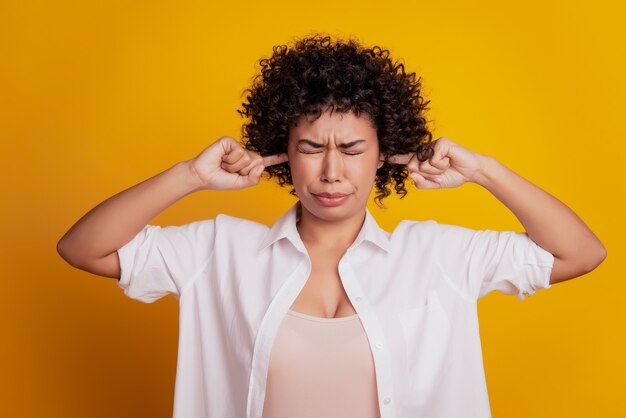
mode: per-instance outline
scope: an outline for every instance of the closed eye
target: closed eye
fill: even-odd
[[[348,152],[344,152],[344,154],[353,156],[356,155],[362,154],[362,152],[352,153]],[[306,154],[318,154],[322,152],[312,152],[300,151],[301,153]]]
[[[299,151],[305,154],[316,154],[320,152],[311,152],[303,151],[299,146],[304,145],[317,149],[322,148],[325,146],[310,139],[300,139],[297,143]],[[356,140],[346,143],[339,144],[338,147],[343,149],[347,149],[366,142],[364,139],[356,139]],[[358,155],[364,152],[344,152],[344,154],[352,156]]]

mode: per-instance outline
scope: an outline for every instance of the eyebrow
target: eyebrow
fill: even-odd
[[[298,139],[298,144],[306,143],[307,144],[315,148],[323,148],[324,145],[313,141],[309,139],[300,139],[299,141]],[[358,139],[347,143],[339,144],[338,147],[341,148],[349,148],[360,143],[366,141],[363,139]]]

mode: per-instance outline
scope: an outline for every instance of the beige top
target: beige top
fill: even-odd
[[[263,418],[343,418],[347,417],[374,418],[380,417],[374,363],[365,331],[357,314],[348,317],[332,318],[322,318],[290,310],[283,319],[272,347],[269,365],[263,414]]]

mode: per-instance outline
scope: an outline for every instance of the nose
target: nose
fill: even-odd
[[[322,167],[321,180],[332,183],[337,181],[341,181],[343,177],[343,161],[340,155],[340,151],[336,149],[326,150],[322,163]]]

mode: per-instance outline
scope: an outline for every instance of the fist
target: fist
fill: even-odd
[[[387,161],[392,163],[407,165],[410,175],[418,189],[453,188],[475,179],[481,168],[481,155],[470,150],[445,137],[441,137],[426,146],[431,149],[429,158],[424,161],[419,161],[416,153],[392,155]]]
[[[244,149],[239,142],[229,136],[223,136],[204,150],[200,154],[190,161],[190,170],[196,178],[202,185],[199,189],[216,190],[235,190],[253,186],[258,184],[262,173],[266,167],[287,161],[287,153],[263,157],[256,152]]]

